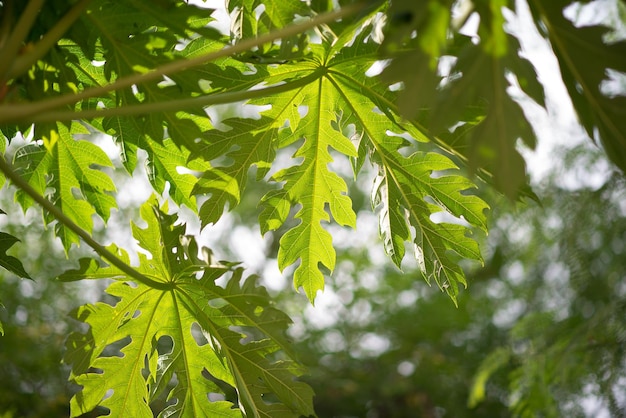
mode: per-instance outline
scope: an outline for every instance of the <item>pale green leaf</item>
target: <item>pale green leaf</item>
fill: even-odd
[[[79,269],[70,271],[61,276],[62,280],[109,277],[118,280],[106,291],[119,301],[113,306],[103,303],[83,306],[74,312],[74,317],[91,325],[89,334],[72,334],[68,340],[65,361],[72,364],[72,379],[83,388],[71,400],[71,416],[78,416],[100,406],[108,408],[112,416],[152,417],[150,403],[159,397],[173,401],[159,416],[195,417],[199,416],[238,417],[244,410],[247,416],[268,417],[295,417],[312,415],[312,392],[308,386],[295,380],[303,370],[290,360],[276,361],[271,358],[278,351],[290,352],[284,333],[290,318],[271,306],[265,289],[257,286],[255,276],[243,280],[243,269],[211,264],[211,259],[200,259],[194,239],[183,235],[185,224],[176,224],[176,216],[166,214],[167,208],[159,209],[153,200],[142,206],[141,213],[147,224],[146,228],[133,227],[133,234],[140,244],[150,255],[140,254],[138,271],[152,280],[163,284],[164,288],[153,288],[143,284],[133,285],[114,267],[99,267],[94,261],[82,261]],[[226,288],[216,286],[215,280],[230,273]],[[207,397],[213,393],[226,395],[226,400],[210,401]],[[128,263],[128,255],[116,248],[110,249]],[[106,348],[120,350],[121,356],[107,354]],[[278,402],[268,404],[263,397],[275,396]],[[237,390],[239,400],[232,398],[228,387]]]
[[[49,199],[73,221],[83,229],[90,232],[93,226],[92,215],[97,214],[105,221],[109,219],[111,209],[117,207],[115,198],[110,193],[115,192],[115,186],[109,176],[101,170],[96,169],[96,165],[104,167],[113,165],[102,149],[86,141],[73,139],[75,135],[89,133],[86,129],[77,123],[71,123],[69,127],[60,123],[48,130],[43,137],[43,145],[28,145],[18,150],[14,159],[22,177],[40,194],[45,195],[47,187],[53,189]],[[73,243],[79,243],[79,238],[74,232],[57,223],[56,231],[67,251]],[[17,190],[16,199],[25,209],[32,205],[32,200],[23,191]],[[47,221],[52,222],[54,218],[48,217]]]

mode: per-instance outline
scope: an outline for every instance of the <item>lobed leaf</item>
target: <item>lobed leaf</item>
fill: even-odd
[[[532,149],[535,144],[535,135],[519,106],[508,93],[510,73],[514,74],[521,89],[540,105],[545,105],[543,89],[531,64],[518,55],[520,48],[518,41],[505,30],[503,9],[510,3],[505,0],[477,3],[473,6],[480,17],[477,39],[473,39],[457,33],[462,22],[452,26],[450,11],[451,1],[431,1],[414,3],[406,1],[394,2],[390,9],[391,20],[387,26],[383,48],[384,56],[393,59],[380,76],[387,84],[402,83],[398,98],[398,106],[403,115],[411,120],[418,120],[437,136],[438,143],[467,159],[471,171],[486,170],[494,175],[489,181],[511,198],[530,193],[524,191],[527,181],[524,161],[516,148],[519,138]],[[440,58],[445,55],[456,57],[453,67],[445,77],[441,76]],[[416,30],[418,37],[410,36]],[[471,42],[480,39],[477,44]]]
[[[431,214],[442,211],[464,219],[471,225],[485,229],[484,201],[463,192],[475,186],[462,176],[433,177],[431,172],[455,169],[456,165],[444,156],[419,152],[407,160],[399,150],[411,142],[392,136],[389,129],[408,134],[422,143],[429,142],[429,133],[417,124],[401,122],[394,103],[396,96],[377,79],[365,75],[368,68],[376,61],[379,45],[368,40],[371,28],[353,27],[337,39],[349,45],[342,48],[310,45],[306,59],[273,67],[257,67],[267,72],[265,84],[292,83],[292,89],[270,98],[250,100],[251,104],[271,104],[271,109],[261,112],[261,120],[231,118],[224,121],[228,129],[208,131],[200,147],[203,159],[213,158],[214,166],[203,175],[193,192],[209,196],[200,211],[203,224],[217,222],[226,207],[231,209],[239,203],[249,168],[256,164],[259,179],[267,172],[275,157],[276,148],[297,148],[292,157],[293,165],[279,169],[270,180],[281,185],[261,198],[262,211],[259,218],[262,233],[282,227],[292,210],[297,224],[287,230],[281,239],[278,257],[280,269],[299,262],[294,275],[295,288],[302,287],[311,301],[324,285],[323,269],[332,271],[336,262],[330,234],[322,226],[332,220],[340,225],[354,227],[356,219],[344,180],[328,168],[332,161],[331,148],[350,158],[357,173],[366,159],[367,149],[390,183],[391,198],[384,203],[388,209],[382,211],[382,222],[394,225],[381,228],[387,251],[399,266],[404,254],[404,241],[414,241],[423,255],[424,272],[441,286],[449,288],[450,295],[454,297],[457,283],[464,283],[463,273],[446,251],[452,250],[462,257],[480,260],[477,244],[465,235],[470,231],[466,226],[434,223],[428,219]],[[412,239],[409,226],[417,229],[417,235]],[[402,213],[405,209],[413,214],[406,220]],[[375,201],[382,202],[375,193]]]
[[[400,266],[405,253],[404,242],[413,240],[418,261],[427,280],[432,279],[454,299],[458,292],[457,283],[465,284],[464,274],[454,257],[449,254],[450,249],[460,257],[481,261],[480,251],[476,242],[468,236],[471,226],[486,230],[485,201],[466,192],[476,186],[464,176],[449,174],[458,167],[448,158],[442,155],[418,150],[406,157],[404,148],[416,149],[411,141],[390,132],[390,127],[403,131],[422,142],[428,141],[429,132],[422,129],[417,124],[399,123],[391,94],[380,89],[378,80],[352,74],[363,74],[351,68],[354,64],[352,60],[339,60],[336,66],[330,66],[329,74],[340,93],[338,104],[343,110],[346,123],[354,123],[370,153],[371,160],[378,166],[379,175],[374,186],[372,197],[373,206],[380,208],[380,229],[385,249],[396,265]],[[447,213],[459,219],[456,224],[445,222],[434,223],[430,216],[440,212]],[[367,51],[371,46],[356,43],[351,49]]]
[[[84,140],[75,140],[74,135],[90,133],[81,125],[73,122],[69,126],[59,123],[48,128],[43,137],[43,145],[29,144],[16,151],[15,164],[21,176],[40,194],[47,195],[47,187],[52,189],[49,199],[73,221],[83,229],[90,232],[93,226],[92,215],[97,214],[105,221],[109,219],[111,209],[117,207],[115,198],[108,193],[115,192],[115,187],[109,176],[94,167],[99,166],[105,167],[113,165],[102,149]],[[79,239],[76,234],[61,224],[57,224],[55,229],[67,252],[73,243],[79,244]],[[17,190],[16,199],[25,211],[34,202],[23,191]],[[54,219],[48,216],[46,221],[51,223]]]
[[[609,71],[626,72],[626,41],[619,39],[610,42],[606,39],[610,32],[609,28],[598,26],[579,27],[565,17],[563,11],[572,2],[563,0],[546,3],[534,1],[528,2],[536,19],[541,22],[538,27],[544,27],[560,66],[562,78],[570,96],[580,122],[593,140],[599,139],[609,157],[622,171],[626,171],[626,97],[621,93],[613,94],[602,89]]]
[[[72,379],[83,388],[71,400],[71,416],[78,416],[100,406],[108,408],[112,416],[152,417],[150,405],[161,398],[167,400],[168,405],[159,416],[202,416],[235,417],[245,411],[246,416],[271,417],[293,417],[313,415],[311,388],[295,379],[303,370],[289,359],[280,360],[279,351],[289,352],[284,332],[290,321],[287,316],[270,305],[268,293],[256,284],[256,276],[243,280],[243,269],[212,263],[209,257],[202,257],[193,238],[182,235],[185,225],[175,225],[176,216],[166,214],[167,208],[159,209],[154,200],[141,207],[142,218],[148,223],[146,228],[133,227],[133,233],[142,248],[150,253],[150,257],[140,253],[139,272],[164,286],[157,288],[141,284],[134,285],[114,267],[101,267],[92,261],[82,261],[79,269],[61,275],[60,280],[109,277],[117,280],[106,291],[119,301],[113,306],[103,303],[83,306],[74,312],[75,318],[90,325],[88,334],[72,334],[68,340],[65,361],[72,365]],[[225,288],[216,285],[214,280],[231,273]],[[129,257],[119,249],[111,248],[127,263]],[[275,398],[276,402],[266,402],[270,398]],[[116,346],[120,355],[112,351]],[[223,400],[211,400],[216,396]]]

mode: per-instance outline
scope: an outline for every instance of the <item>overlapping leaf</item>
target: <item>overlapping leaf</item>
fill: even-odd
[[[446,0],[432,0],[418,3],[404,2],[395,3],[391,10],[395,11],[387,30],[388,36],[385,40],[385,53],[394,59],[382,74],[387,83],[403,82],[403,87],[399,97],[399,105],[404,115],[410,118],[419,118],[454,150],[467,158],[471,169],[482,168],[492,172],[494,185],[510,197],[517,196],[526,183],[525,162],[515,148],[519,138],[530,147],[534,147],[535,135],[520,108],[506,90],[511,86],[506,74],[513,73],[523,91],[542,106],[544,102],[543,90],[530,63],[518,55],[519,47],[517,40],[505,31],[503,9],[510,4],[506,0],[478,3],[474,6],[481,17],[478,33],[481,41],[476,45],[463,35],[449,36],[450,29],[459,30],[450,26],[450,2]],[[443,54],[457,57],[449,78],[443,82],[438,72],[438,60]],[[418,37],[410,37],[411,30],[417,30]],[[415,70],[410,72],[405,69],[409,67]]]
[[[278,255],[280,269],[299,262],[294,278],[295,287],[302,287],[311,301],[324,284],[322,270],[333,270],[335,255],[330,234],[322,226],[331,220],[341,225],[355,226],[355,219],[345,181],[328,167],[332,160],[331,149],[351,158],[357,168],[363,165],[366,148],[374,155],[374,160],[381,168],[386,187],[391,193],[389,198],[381,200],[378,192],[374,200],[384,205],[381,231],[385,237],[385,247],[399,266],[404,254],[404,241],[415,241],[422,258],[425,273],[455,296],[457,283],[464,283],[463,273],[448,253],[450,249],[462,257],[481,260],[476,243],[465,235],[470,230],[465,226],[431,222],[429,215],[443,210],[484,230],[486,204],[476,197],[460,192],[474,187],[471,182],[460,176],[434,177],[433,172],[457,168],[450,160],[441,155],[419,153],[406,159],[399,149],[408,144],[389,134],[389,129],[408,133],[421,141],[428,141],[428,133],[416,125],[400,122],[394,103],[395,95],[376,79],[364,75],[377,58],[378,44],[367,41],[371,28],[353,28],[340,36],[333,47],[310,46],[309,59],[267,68],[266,84],[293,83],[293,89],[267,99],[251,100],[253,104],[272,104],[272,109],[263,112],[261,121],[234,119],[225,121],[230,130],[208,132],[202,146],[203,154],[215,158],[228,156],[229,164],[209,169],[194,191],[211,194],[200,213],[204,223],[216,222],[226,206],[232,207],[238,203],[249,167],[256,164],[261,175],[265,174],[277,148],[297,147],[293,156],[295,165],[280,170],[271,178],[282,185],[262,198],[261,229],[263,233],[280,228],[287,220],[292,209],[298,207],[294,215],[297,225],[288,230],[282,238]],[[417,229],[417,237],[411,238],[409,227]],[[358,152],[353,142],[361,138]],[[404,210],[412,215],[405,219]]]
[[[295,59],[279,60],[270,65],[243,55],[219,60],[204,67],[185,71],[161,82],[149,81],[79,103],[78,107],[86,109],[123,107],[195,97],[201,94],[247,91],[256,96],[255,90],[280,86],[281,92],[270,99],[250,100],[251,104],[271,104],[271,109],[262,113],[261,120],[226,119],[222,131],[213,128],[200,107],[189,109],[188,114],[156,112],[137,116],[114,116],[92,121],[95,126],[113,135],[122,147],[125,165],[131,171],[135,167],[137,149],[147,150],[152,183],[160,193],[168,186],[175,203],[195,207],[194,193],[208,196],[200,211],[203,225],[217,221],[227,207],[232,208],[239,203],[249,168],[256,165],[259,180],[267,174],[279,148],[296,148],[293,165],[278,171],[271,180],[282,185],[264,197],[260,221],[262,232],[282,227],[293,208],[297,224],[283,236],[278,258],[281,269],[298,262],[294,282],[312,299],[324,283],[322,271],[334,269],[335,257],[331,236],[322,225],[332,220],[340,225],[354,226],[356,221],[344,180],[329,169],[332,149],[350,158],[356,170],[362,166],[368,149],[387,177],[411,161],[401,161],[400,144],[389,136],[389,128],[399,133],[406,132],[423,142],[429,134],[415,124],[400,123],[394,103],[395,95],[382,84],[363,75],[377,57],[374,28],[351,21],[332,28],[341,32],[323,35],[335,40],[333,45],[310,45]],[[173,13],[175,24],[170,25],[143,0],[113,4],[104,17],[94,18],[94,13],[109,4],[103,0],[91,3],[82,24],[90,23],[87,38],[68,41],[62,45],[78,59],[57,66],[70,68],[75,76],[66,79],[82,88],[112,81],[119,77],[153,68],[174,59],[193,56],[225,47],[225,41],[204,29],[210,13],[164,2],[157,8],[166,8]],[[422,180],[424,192],[414,192],[419,200],[404,199],[404,204],[427,217],[436,209],[423,203],[424,199],[435,199],[428,203],[482,228],[480,207],[467,195],[449,195],[459,190],[443,187],[443,181]],[[265,3],[258,23],[267,27],[247,28],[243,36],[283,26],[304,8],[300,2]],[[50,164],[42,148],[29,147],[29,165],[22,173],[43,192],[48,181],[43,174]],[[400,263],[403,253],[399,242],[412,237],[399,230],[387,248],[396,263]],[[230,2],[230,9],[240,8],[251,23],[258,1]],[[68,208],[79,225],[91,228],[86,212],[78,207]],[[422,174],[413,173],[404,177],[395,172],[394,180],[402,191],[402,182],[409,183]],[[189,174],[181,174],[181,166],[204,172],[199,182]],[[78,55],[77,48],[90,52],[87,57],[104,61],[102,68]],[[178,49],[179,41],[195,33],[205,35]],[[450,261],[441,255],[426,268],[431,275],[440,262]],[[467,241],[457,239],[461,247],[455,251],[465,257],[474,251],[462,251]],[[442,225],[430,229],[418,228],[426,237]],[[96,212],[103,216],[107,205],[95,205]],[[431,172],[440,166],[453,167],[433,160]],[[454,187],[470,188],[469,182],[456,182]],[[66,245],[77,240],[71,235],[65,239]],[[201,159],[207,162],[187,163],[191,159]],[[415,217],[407,224],[417,227]],[[284,39],[279,47],[290,43]],[[365,13],[358,21],[369,18]],[[358,150],[354,145],[361,138]],[[433,252],[422,248],[424,254]]]
[[[294,155],[295,158],[303,158],[302,163],[280,171],[272,177],[276,181],[285,183],[279,194],[273,193],[264,198],[267,205],[261,220],[263,232],[268,229],[270,222],[280,221],[284,214],[280,214],[280,200],[303,206],[294,216],[300,223],[282,237],[278,258],[281,268],[291,265],[300,259],[300,264],[295,272],[294,281],[296,288],[302,286],[310,300],[314,299],[318,290],[323,288],[324,279],[320,269],[320,264],[332,271],[335,264],[335,255],[330,234],[323,228],[321,223],[330,221],[330,214],[335,222],[344,226],[356,227],[356,216],[352,208],[351,201],[347,195],[347,186],[344,180],[327,167],[333,160],[330,152],[331,148],[347,156],[356,157],[358,153],[350,140],[332,126],[339,118],[340,110],[336,106],[338,95],[330,80],[324,77],[299,91],[294,98],[294,104],[307,106],[309,112],[288,135],[290,137],[284,143],[292,142],[294,138],[304,138],[304,142]],[[328,204],[329,214],[325,209]]]
[[[175,225],[176,218],[161,211],[153,200],[143,206],[141,212],[147,226],[144,230],[133,225],[133,232],[139,243],[151,256],[140,254],[138,270],[153,283],[132,285],[124,274],[112,267],[100,267],[94,260],[82,260],[80,269],[67,272],[61,276],[62,280],[109,277],[117,280],[107,291],[119,300],[114,306],[103,303],[82,306],[75,313],[75,317],[91,326],[89,334],[74,334],[68,339],[66,361],[72,364],[73,380],[84,388],[71,401],[71,416],[78,416],[100,405],[109,409],[112,416],[153,417],[149,404],[160,397],[169,400],[169,405],[159,416],[193,417],[198,416],[237,417],[243,411],[250,417],[293,417],[312,415],[312,393],[309,387],[294,379],[302,372],[291,360],[280,360],[276,357],[279,350],[289,351],[284,332],[290,318],[270,306],[266,290],[257,286],[255,277],[242,278],[243,269],[221,265],[212,265],[206,249],[201,250],[203,257],[192,237],[183,236],[185,225]],[[231,275],[225,288],[216,285],[215,280],[226,274]],[[127,262],[129,257],[123,252],[116,249],[117,254]],[[227,388],[236,388],[237,398],[233,397]],[[217,393],[225,400],[209,401]],[[107,350],[122,346],[118,354]],[[267,402],[271,397],[277,401]]]
[[[203,225],[217,222],[222,215],[226,207],[233,208],[239,204],[245,186],[249,168],[253,165],[257,166],[257,177],[261,178],[267,173],[275,156],[275,148],[272,142],[275,135],[272,130],[262,130],[267,127],[268,119],[263,121],[248,119],[235,119],[226,121],[231,129],[227,131],[214,130],[210,132],[201,150],[201,154],[206,158],[217,158],[226,155],[232,160],[229,165],[217,165],[206,171],[198,181],[193,191],[194,194],[202,194],[208,197],[201,207],[199,213]]]
[[[353,51],[337,57],[337,65],[330,67],[329,73],[342,95],[338,104],[344,111],[346,123],[354,123],[370,151],[372,160],[378,167],[379,175],[372,194],[374,206],[380,206],[380,227],[386,250],[399,267],[404,256],[404,241],[413,241],[420,266],[428,279],[433,278],[453,299],[457,293],[457,283],[465,284],[464,275],[455,258],[450,256],[450,250],[460,257],[480,261],[481,257],[476,242],[467,236],[470,232],[469,225],[486,230],[485,212],[487,205],[481,199],[465,192],[475,186],[465,177],[450,173],[457,168],[453,162],[443,155],[417,150],[407,157],[404,148],[411,147],[411,142],[401,137],[390,135],[389,129],[404,130],[420,141],[428,141],[428,132],[421,130],[415,125],[398,122],[394,114],[393,98],[388,91],[381,89],[378,79],[355,75],[365,73],[351,68],[354,64],[351,57],[359,51],[366,53],[372,46],[354,43]],[[468,222],[445,223],[432,221],[430,216],[440,212],[447,213]],[[353,99],[357,92],[365,92],[367,98]],[[384,94],[375,94],[380,91]]]
[[[185,55],[175,50],[181,39],[200,34],[205,37],[203,45],[218,49],[223,46],[214,30],[206,27],[213,10],[171,2],[153,3],[139,0],[112,4],[103,0],[91,2],[89,10],[80,22],[83,29],[80,36],[72,32],[68,33],[71,39],[61,40],[60,47],[71,59],[58,65],[59,86],[64,87],[69,83],[75,87],[83,89],[106,84],[126,75],[142,72]],[[192,175],[180,172],[181,167],[202,172],[209,166],[199,162],[188,165],[189,150],[193,149],[203,130],[211,126],[201,107],[197,106],[191,113],[177,112],[144,114],[132,117],[119,116],[95,119],[90,121],[97,128],[114,136],[121,148],[124,164],[130,172],[134,170],[137,158],[136,153],[140,147],[148,153],[148,175],[155,189],[162,193],[168,183],[171,196],[176,203],[195,209],[195,198],[189,194],[196,180]],[[176,81],[143,83],[135,89],[123,89],[79,102],[76,107],[81,110],[100,108],[106,109],[152,102],[166,102],[176,99],[190,98],[203,92],[196,73],[187,73],[183,76],[173,77]],[[97,13],[106,7],[107,13]]]
[[[346,195],[347,187],[343,179],[328,169],[328,165],[332,160],[330,147],[346,155],[356,156],[356,151],[348,139],[332,127],[339,117],[334,105],[336,98],[328,80],[319,76],[319,56],[316,61],[309,61],[284,67],[270,78],[271,82],[278,82],[287,77],[302,79],[313,76],[310,83],[276,97],[272,102],[272,109],[262,115],[272,120],[270,133],[278,128],[282,128],[272,147],[286,147],[304,137],[304,142],[294,156],[303,159],[302,164],[281,170],[273,176],[273,181],[284,182],[283,188],[269,193],[263,199],[264,210],[260,217],[261,229],[263,233],[281,226],[286,219],[291,207],[301,203],[302,207],[294,216],[300,221],[297,226],[286,233],[281,240],[279,255],[279,267],[284,268],[300,260],[300,265],[296,270],[294,280],[296,287],[302,286],[308,297],[313,300],[317,291],[323,287],[324,280],[320,269],[321,265],[330,270],[334,269],[335,255],[330,234],[322,227],[321,222],[330,220],[326,205],[334,220],[341,225],[355,226],[355,216],[349,199]],[[306,112],[303,117],[299,111]]]
[[[484,168],[493,173],[495,186],[507,195],[513,198],[520,194],[520,190],[526,182],[526,172],[524,160],[516,149],[518,139],[523,139],[527,145],[534,148],[535,142],[534,132],[519,106],[507,92],[510,83],[506,80],[506,72],[515,67],[513,63],[518,58],[499,57],[487,52],[480,46],[468,46],[459,58],[453,70],[463,74],[444,88],[432,113],[432,122],[435,132],[439,132],[442,138],[469,157],[471,169]],[[466,123],[450,134],[446,128],[464,118]],[[463,113],[471,115],[469,121]]]
[[[155,8],[147,1],[135,1],[128,3],[116,3],[110,6],[115,12],[108,11],[105,18],[93,19],[92,36],[102,42],[105,77],[110,80],[121,76],[145,71],[186,55],[175,50],[179,42],[194,33],[203,35],[208,40],[213,40],[212,49],[219,49],[224,45],[214,39],[220,37],[212,30],[204,26],[211,20],[212,10],[177,4],[164,4]],[[163,153],[176,154],[175,160],[185,159],[189,151],[194,150],[197,140],[208,123],[201,105],[187,109],[189,118],[182,112],[154,112],[131,117],[119,116],[105,118],[102,124],[104,130],[115,137],[123,148],[127,168],[133,170],[137,146],[145,149],[156,173],[171,183],[172,187],[177,188],[179,183],[172,171],[163,160]],[[185,73],[184,77],[180,74],[172,78],[179,83],[169,80],[162,80],[143,83],[134,90],[129,88],[116,91],[112,100],[102,102],[107,107],[116,107],[168,101],[195,97],[203,92],[198,79],[191,73]],[[184,203],[194,207],[184,185],[190,178],[185,178],[180,187],[182,193],[176,203]],[[168,143],[160,147],[167,136],[178,147],[184,147],[188,151],[176,152]],[[98,2],[90,7],[94,9],[105,7],[104,3]],[[159,12],[159,7],[167,9]],[[158,144],[153,147],[150,142]]]
[[[295,284],[303,286],[307,294],[312,299],[318,289],[323,288],[323,279],[318,266],[320,262],[330,269],[334,267],[335,257],[330,236],[320,225],[321,220],[330,220],[323,207],[328,203],[337,223],[354,225],[355,217],[345,193],[347,189],[344,181],[325,167],[331,160],[327,147],[332,146],[349,155],[356,155],[354,148],[347,139],[331,128],[331,123],[337,119],[326,113],[326,109],[331,107],[333,97],[328,95],[326,86],[320,102],[316,104],[311,99],[317,96],[320,82],[318,65],[313,65],[310,61],[271,69],[266,81],[270,85],[282,82],[293,83],[294,89],[272,99],[272,109],[262,113],[262,120],[231,119],[223,122],[231,129],[224,131],[213,130],[207,133],[199,154],[205,158],[217,158],[227,156],[232,160],[229,165],[216,166],[203,175],[194,192],[211,194],[199,211],[203,224],[214,222],[222,215],[225,205],[232,208],[239,202],[249,167],[256,164],[258,178],[265,175],[274,159],[276,146],[288,146],[300,137],[310,137],[300,152],[305,158],[305,167],[284,170],[274,176],[274,180],[287,182],[284,188],[277,200],[272,192],[265,200],[268,204],[261,221],[262,232],[279,227],[285,220],[283,216],[295,202],[305,200],[306,204],[297,216],[302,218],[301,226],[285,237],[286,241],[282,248],[292,248],[293,240],[298,241],[294,252],[281,252],[279,257],[282,269],[295,262],[302,256],[298,251],[305,246],[310,248],[303,257],[301,267],[296,273]],[[298,112],[301,105],[309,107],[309,118],[305,124],[301,124],[301,117]],[[279,130],[289,124],[282,134],[286,139],[279,142]],[[304,181],[299,180],[301,168],[305,171]],[[264,99],[250,103],[266,103]],[[274,201],[280,208],[273,208]]]
[[[612,96],[602,91],[602,84],[607,78],[607,69],[626,73],[626,43],[623,39],[611,42],[605,39],[609,32],[608,28],[600,26],[576,27],[574,23],[565,18],[563,13],[565,8],[573,2],[567,0],[560,0],[547,3],[535,1],[529,2],[535,16],[543,24],[537,26],[547,28],[546,34],[559,61],[562,77],[580,121],[591,138],[600,140],[610,159],[625,172],[626,170],[626,100],[623,93]]]
[[[185,205],[192,210],[196,210],[195,197],[190,194],[197,180],[196,175],[180,170],[185,168],[193,171],[202,172],[209,168],[209,164],[199,160],[189,162],[190,152],[183,148],[177,147],[171,138],[165,138],[158,142],[149,139],[140,134],[143,128],[142,121],[132,118],[115,118],[105,123],[104,127],[107,131],[113,134],[122,151],[122,160],[127,170],[132,173],[137,163],[137,153],[140,148],[147,152],[147,167],[148,178],[156,192],[163,193],[167,184],[169,184],[169,196],[179,205]],[[195,133],[199,131],[197,126],[209,122],[202,118],[180,116],[181,120],[185,121],[188,128]],[[181,122],[178,130],[183,132],[185,123]]]
[[[102,149],[86,141],[74,139],[74,135],[90,133],[79,123],[72,123],[68,126],[60,123],[51,127],[43,137],[43,145],[30,144],[17,151],[15,158],[15,163],[22,177],[41,195],[47,195],[47,187],[52,189],[49,199],[73,221],[84,230],[91,231],[93,226],[92,215],[97,214],[105,221],[109,218],[110,210],[116,206],[115,198],[109,194],[116,189],[109,176],[94,166],[112,166],[111,162]],[[57,234],[61,239],[66,250],[74,243],[79,243],[79,238],[75,233],[58,223],[56,227]],[[16,199],[25,209],[32,205],[32,199],[19,189],[16,194]],[[53,222],[50,216],[46,221]]]
[[[281,28],[292,22],[296,14],[305,15],[308,9],[303,3],[298,0],[288,0],[284,1],[276,0],[263,1],[257,0],[226,0],[226,6],[228,10],[232,15],[232,27],[233,35],[238,39],[256,36],[273,28]],[[262,6],[264,7],[259,10],[255,10]],[[261,13],[257,18],[257,12]]]

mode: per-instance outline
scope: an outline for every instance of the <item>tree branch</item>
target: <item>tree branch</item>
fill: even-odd
[[[32,27],[40,9],[43,4],[44,0],[30,0],[19,19],[13,31],[0,52],[0,85],[2,85],[8,80],[7,76],[12,64],[29,32]]]
[[[88,4],[92,0],[81,0],[72,7],[41,39],[29,52],[23,55],[17,56],[8,72],[7,79],[11,79],[20,75],[29,69],[34,63],[45,55],[49,50],[63,35],[69,28],[80,16]]]
[[[123,77],[108,85],[90,88],[76,94],[67,94],[62,96],[33,103],[19,104],[7,104],[0,106],[0,123],[6,123],[18,120],[24,120],[37,114],[63,106],[74,104],[82,100],[100,96],[106,93],[146,82],[160,79],[165,75],[171,75],[196,66],[202,65],[220,58],[234,55],[275,40],[296,35],[314,27],[334,21],[358,12],[366,7],[366,3],[356,3],[340,9],[319,15],[305,22],[290,25],[278,30],[250,39],[244,40],[234,45],[187,60],[180,60],[165,64],[151,71],[141,74],[135,74]]]
[[[150,102],[113,108],[99,109],[93,109],[75,112],[70,110],[56,111],[51,111],[25,118],[29,122],[35,123],[78,120],[76,119],[86,120],[103,117],[124,116],[133,116],[157,112],[172,112],[190,108],[237,102],[262,97],[266,97],[296,89],[304,86],[319,78],[322,74],[322,70],[318,70],[303,78],[278,85],[257,89],[213,94],[197,97],[159,102]]]

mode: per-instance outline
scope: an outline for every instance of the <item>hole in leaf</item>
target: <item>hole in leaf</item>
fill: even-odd
[[[470,227],[469,223],[463,219],[455,216],[446,211],[442,211],[431,214],[429,217],[432,222],[436,224],[446,223],[451,224],[460,225]]]
[[[386,67],[390,64],[391,60],[381,60],[373,63],[370,67],[364,74],[368,77],[373,77],[379,75],[384,69]]]
[[[191,327],[190,331],[195,341],[198,345],[199,346],[203,346],[207,344],[209,342],[202,329],[199,324],[194,322]]]
[[[198,85],[200,89],[206,92],[208,92],[211,90],[211,86],[212,82],[208,80],[204,79],[200,79],[199,81],[198,79]]]
[[[404,90],[404,82],[399,82],[389,85],[388,89],[391,91],[397,91]]]
[[[101,357],[125,357],[121,350],[125,347],[130,344],[132,340],[131,337],[126,337],[108,345],[102,352]]]
[[[240,344],[245,345],[251,342],[257,341],[262,339],[266,336],[258,329],[253,327],[241,326],[230,326],[229,329],[234,332],[241,335],[242,338],[239,340]]]
[[[105,393],[105,394],[102,399],[103,400],[105,400],[113,396],[114,392],[114,390],[112,389],[108,389]]]
[[[254,12],[255,15],[257,20],[259,20],[261,16],[265,11],[265,5],[263,4],[261,4],[255,8],[253,12]]]
[[[159,355],[171,354],[173,350],[174,343],[172,338],[168,335],[164,335],[159,338],[156,345],[156,348]]]
[[[233,403],[234,405],[238,405],[238,397],[237,392],[235,388],[229,384],[211,374],[206,368],[202,370],[202,376],[213,383],[223,393],[215,392],[211,392],[207,394],[207,398],[212,402],[222,401],[224,400]]]
[[[212,307],[218,309],[228,305],[228,303],[225,299],[221,298],[215,298],[210,300],[209,300],[208,304]]]
[[[221,393],[214,393],[212,392],[207,394],[207,397],[210,402],[212,402],[225,401],[226,399],[225,395]]]
[[[299,105],[298,108],[298,112],[301,118],[303,118],[308,114],[309,108],[307,105]]]

